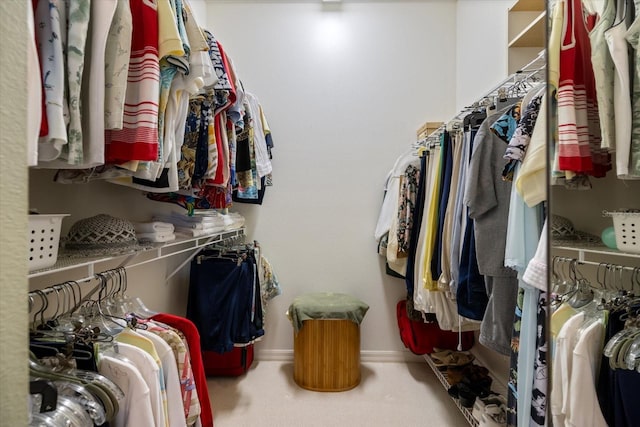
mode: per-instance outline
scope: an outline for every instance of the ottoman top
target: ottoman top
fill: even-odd
[[[287,316],[292,323],[295,331],[297,334],[305,320],[320,319],[327,319],[350,320],[360,325],[369,307],[368,304],[349,295],[341,293],[312,293],[296,297],[291,304],[287,312]]]

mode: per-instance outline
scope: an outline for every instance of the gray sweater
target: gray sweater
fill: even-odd
[[[491,125],[505,113],[511,107],[508,106],[485,119],[475,137],[472,155],[468,171],[464,202],[469,208],[469,216],[475,221],[474,226],[477,260],[480,273],[485,276],[506,277],[515,277],[517,272],[504,266],[504,260],[511,189],[512,182],[502,180],[502,172],[505,162],[503,156],[508,144],[490,129]]]

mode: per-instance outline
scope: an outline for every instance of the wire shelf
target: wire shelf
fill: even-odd
[[[425,360],[436,376],[444,388],[448,390],[450,386],[447,377],[446,372],[441,372],[438,368],[434,363],[432,359],[429,355],[424,355]],[[451,398],[454,402],[471,426],[475,427],[479,424],[477,420],[473,417],[471,409],[465,407],[461,405],[458,399]]]

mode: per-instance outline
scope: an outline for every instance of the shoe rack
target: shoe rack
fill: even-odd
[[[434,362],[430,355],[426,354],[424,357],[428,365],[434,373],[445,390],[448,390],[451,386],[448,381],[446,372],[439,369]],[[472,408],[467,408],[462,405],[459,400],[452,397],[452,400],[472,427],[476,427],[479,425],[479,421],[474,418],[472,414]],[[507,389],[500,381],[496,381],[496,378],[492,376],[493,380],[491,390],[507,398]],[[478,364],[476,360],[474,364]]]

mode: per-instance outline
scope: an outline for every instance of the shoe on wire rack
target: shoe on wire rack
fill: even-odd
[[[506,406],[502,404],[490,404],[485,406],[485,410],[479,422],[478,427],[501,427],[506,426]]]
[[[502,395],[492,392],[488,396],[481,398],[482,397],[477,397],[474,403],[472,412],[472,416],[478,421],[480,421],[487,405],[505,405],[506,407],[507,401]]]

